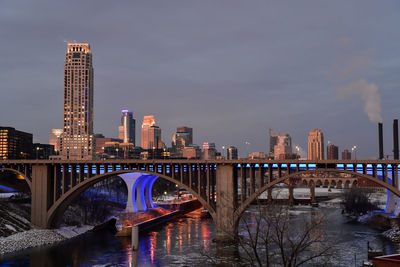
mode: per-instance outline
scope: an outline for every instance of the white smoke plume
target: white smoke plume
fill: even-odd
[[[368,83],[364,78],[359,80],[351,83],[345,86],[339,88],[339,95],[345,98],[352,97],[360,97],[364,104],[364,111],[368,116],[371,122],[377,123],[382,122],[381,111],[381,98],[379,93],[379,89],[377,85],[373,83]]]

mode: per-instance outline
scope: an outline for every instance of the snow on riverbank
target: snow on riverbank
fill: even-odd
[[[65,238],[53,230],[43,229],[45,230],[37,229],[33,229],[28,231],[17,233],[7,237],[0,238],[0,256],[5,254],[22,250],[43,245],[50,244],[64,240]]]
[[[69,239],[74,237],[85,233],[93,229],[93,226],[88,225],[84,225],[80,227],[72,226],[70,226],[62,227],[58,229],[55,229],[54,231],[64,237]]]

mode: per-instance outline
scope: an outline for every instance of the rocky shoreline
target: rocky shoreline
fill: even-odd
[[[6,254],[19,251],[26,249],[44,245],[51,244],[65,240],[66,238],[61,235],[55,231],[46,229],[43,230],[39,229],[32,229],[27,231],[18,233],[5,237],[0,238],[0,256],[4,256]]]
[[[400,243],[400,227],[398,226],[395,227],[386,231],[382,233],[383,235],[384,236],[393,242]]]

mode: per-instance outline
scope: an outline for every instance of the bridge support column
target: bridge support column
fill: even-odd
[[[47,211],[52,203],[53,197],[53,186],[51,180],[52,179],[51,174],[50,166],[46,165],[32,165],[32,177],[31,200],[31,223],[41,228],[47,228]]]
[[[218,179],[216,179],[216,187],[218,198],[216,209],[216,216],[215,220],[216,228],[216,238],[218,242],[231,241],[235,239],[237,234],[237,219],[234,212],[236,207],[235,206],[235,196],[237,193],[234,189],[234,166],[230,165],[217,165],[217,170],[216,170]]]
[[[310,197],[311,203],[315,203],[316,199],[315,198],[315,185],[316,184],[312,183],[310,189]]]
[[[289,184],[289,205],[293,205],[294,203],[294,194],[293,196],[294,189],[292,184]]]
[[[134,209],[133,201],[136,201],[136,199],[134,199],[134,189],[135,181],[136,183],[137,179],[143,175],[142,173],[126,173],[128,174],[123,174],[119,175],[124,181],[126,183],[128,191],[128,198],[127,202],[126,209],[125,209],[127,213],[131,213],[135,212],[135,207]]]
[[[270,203],[272,200],[272,189],[274,188],[270,187],[267,189],[267,198]]]

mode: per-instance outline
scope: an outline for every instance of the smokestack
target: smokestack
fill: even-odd
[[[398,121],[396,118],[393,122],[393,147],[394,159],[397,160],[399,159],[399,147],[398,130]]]
[[[378,123],[379,139],[379,159],[383,159],[383,125],[382,123]]]

